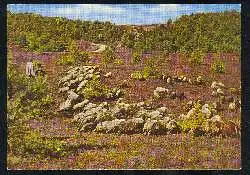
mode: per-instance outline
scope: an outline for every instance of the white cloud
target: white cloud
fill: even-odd
[[[114,14],[120,14],[124,12],[125,10],[119,7],[115,6],[104,5],[98,4],[79,4],[79,5],[71,7],[70,6],[66,6],[61,8],[57,8],[55,12],[57,14],[69,15],[73,15],[87,13],[97,13]]]
[[[161,4],[156,7],[154,7],[149,10],[151,12],[159,12],[174,11],[178,11],[180,10],[182,6],[179,4]]]

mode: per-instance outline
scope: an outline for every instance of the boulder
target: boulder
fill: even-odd
[[[161,112],[156,110],[157,111],[153,111],[149,113],[151,119],[154,120],[158,120],[163,118],[163,116]]]
[[[68,99],[66,101],[60,104],[59,112],[60,111],[70,110],[71,108],[71,101],[72,100]]]
[[[144,124],[144,120],[141,118],[131,118],[133,119],[129,119],[125,121],[125,125],[123,129],[123,133],[132,134],[138,133],[142,133]]]
[[[109,72],[105,74],[104,77],[108,78],[112,76],[112,74],[113,73]]]
[[[85,111],[87,111],[91,109],[96,107],[97,105],[93,103],[88,103],[84,108]]]
[[[158,121],[156,120],[152,120],[148,119],[144,125],[143,130],[144,134],[150,135],[153,134],[158,135],[166,133],[166,129],[164,125]]]
[[[78,91],[79,91],[84,87],[87,85],[88,81],[89,80],[84,80],[78,85],[77,90]]]
[[[125,125],[125,119],[114,119],[116,120],[109,121],[105,121],[98,124],[97,125],[95,130],[93,131],[104,133],[121,133]]]
[[[71,90],[69,91],[68,92],[68,99],[72,100],[71,101],[79,99],[77,98],[80,96]]]
[[[69,87],[64,87],[59,89],[59,93],[63,93],[68,91],[69,89]]]
[[[206,118],[210,118],[211,116],[211,112],[209,108],[209,105],[207,104],[205,104],[203,105],[201,110],[202,114],[204,114]]]
[[[82,126],[79,130],[81,132],[88,132],[94,130],[96,126],[96,123],[90,122],[91,123],[87,123]]]
[[[224,122],[219,115],[217,115],[213,116],[210,120],[209,118],[206,123],[204,128],[205,132],[209,135],[212,135],[217,136],[222,134],[222,131],[225,124]]]
[[[76,105],[73,106],[73,109],[83,108],[83,107],[90,102],[88,101],[90,100],[86,99],[85,100],[81,102],[76,104]]]
[[[161,87],[157,87],[154,91],[153,93],[154,97],[159,98],[161,98],[167,96],[169,92],[169,90],[165,88]]]

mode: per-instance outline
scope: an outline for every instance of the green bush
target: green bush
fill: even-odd
[[[69,54],[67,55],[60,55],[57,61],[57,64],[60,65],[74,65],[75,64],[75,60],[73,56]]]
[[[153,77],[157,76],[157,67],[155,59],[151,58],[146,61],[146,65],[143,70],[142,73],[143,73],[143,77],[146,78]]]
[[[220,54],[218,53],[213,55],[215,56],[215,61],[212,63],[211,68],[212,72],[215,73],[225,73],[225,64],[224,62],[220,60]]]
[[[86,62],[90,61],[91,57],[90,58],[90,53],[83,51],[78,52],[75,56],[76,58],[75,59],[77,63],[86,63]]]
[[[205,55],[202,51],[198,50],[194,51],[193,51],[190,56],[188,60],[189,64],[193,66],[200,65],[202,62],[203,64],[203,59]]]
[[[134,52],[131,59],[131,63],[133,64],[137,64],[141,62],[141,58],[142,56],[141,52]]]
[[[131,74],[131,78],[137,80],[145,80],[145,78],[144,78],[142,73],[140,72],[142,71],[136,71]]]
[[[84,97],[88,99],[103,98],[103,99],[106,98],[106,94],[110,92],[110,89],[103,85],[100,80],[101,79],[97,78],[94,77],[86,86],[83,90],[83,93]]]
[[[194,105],[194,110],[195,108],[193,115],[192,115],[189,117],[187,117],[178,122],[179,126],[180,125],[182,132],[186,133],[190,132],[197,136],[200,135],[204,134],[202,129],[205,124],[206,120],[207,120],[203,113],[202,115],[201,109],[202,105],[198,102],[197,101]]]
[[[104,64],[102,65],[107,66],[109,64],[114,62],[116,58],[117,58],[115,54],[115,50],[113,48],[109,47],[108,46],[102,54],[101,60],[101,64]]]
[[[114,64],[117,65],[123,65],[124,63],[124,61],[122,59],[118,58],[114,60]]]
[[[9,133],[8,144],[9,151],[16,155],[26,156],[30,155],[38,157],[57,156],[62,156],[66,154],[64,147],[65,147],[64,142],[54,139],[46,139],[41,137],[40,133],[32,131],[27,127],[26,126],[26,130],[19,130],[25,128],[21,126],[17,127],[17,125],[15,128],[11,127],[11,132]]]

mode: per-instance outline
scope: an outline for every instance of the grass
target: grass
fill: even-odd
[[[8,157],[8,168],[11,169],[212,169],[237,169],[241,167],[240,146],[240,138],[200,137],[192,137],[188,135],[179,134],[175,135],[153,136],[144,136],[143,134],[125,135],[93,133],[72,134],[69,138],[62,138],[70,145],[79,145],[72,150],[68,150],[72,153],[63,157],[48,157],[43,160],[32,156],[28,157],[20,157],[9,154]],[[45,128],[40,131],[45,132],[46,128]]]

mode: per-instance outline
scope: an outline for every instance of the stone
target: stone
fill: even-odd
[[[69,91],[68,92],[68,99],[73,100],[77,100],[79,96],[79,95],[74,92],[71,90]]]
[[[204,130],[208,135],[210,135],[217,136],[222,134],[222,131],[225,125],[225,124],[219,115],[216,115],[214,116],[210,119],[208,119],[205,125]]]
[[[163,115],[160,113],[162,112],[160,112],[156,110],[157,111],[153,111],[149,113],[151,119],[154,120],[158,120],[163,118]]]
[[[87,123],[83,125],[79,131],[82,132],[88,132],[94,130],[96,126],[96,123],[90,122],[92,123]]]
[[[201,110],[202,114],[204,114],[206,118],[210,118],[211,114],[211,112],[209,108],[209,105],[207,104],[205,104],[203,105]]]
[[[78,85],[77,90],[78,93],[82,88],[86,86],[88,82],[88,80],[84,80]]]
[[[153,134],[158,135],[166,133],[166,129],[165,126],[158,121],[156,120],[152,120],[148,119],[144,125],[143,130],[144,133],[148,135],[149,135]]]
[[[72,100],[68,99],[66,101],[60,104],[60,108],[59,111],[69,110],[71,107],[71,101]]]
[[[133,119],[129,119],[125,121],[125,125],[122,132],[125,133],[129,134],[142,133],[144,125],[144,120],[141,118],[131,118]]]
[[[121,133],[125,125],[125,119],[114,119],[116,120],[109,121],[105,121],[98,124],[97,125],[95,130],[93,131],[104,133]]]
[[[112,73],[110,72],[107,73],[103,76],[107,78],[112,76]]]
[[[154,91],[153,93],[154,97],[159,98],[161,98],[167,96],[169,92],[169,90],[165,88],[161,87],[157,87]]]
[[[185,117],[185,118],[189,118],[193,116],[194,115],[196,110],[194,109],[196,108],[193,108],[189,110]]]
[[[76,109],[84,107],[84,106],[90,102],[88,101],[90,100],[86,99],[85,100],[79,103],[78,103],[72,107],[74,108],[72,109]]]
[[[84,108],[85,111],[89,110],[96,107],[97,105],[93,103],[88,103]]]
[[[69,90],[69,87],[64,87],[59,89],[59,93],[61,93],[65,92]]]

